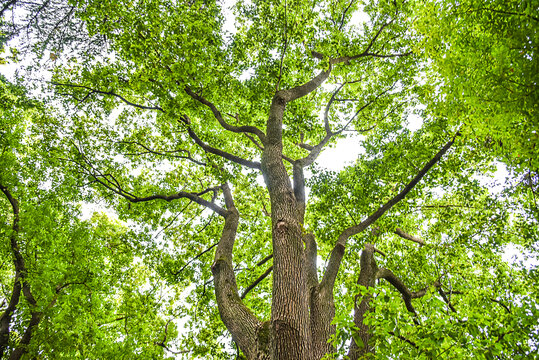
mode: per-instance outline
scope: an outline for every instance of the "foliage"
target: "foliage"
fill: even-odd
[[[158,292],[150,284],[161,281],[154,277],[147,266],[138,260],[147,251],[142,247],[147,240],[103,215],[96,214],[89,220],[80,220],[81,212],[77,202],[82,200],[77,189],[77,178],[55,158],[48,155],[50,147],[62,140],[57,138],[61,121],[46,114],[42,104],[28,98],[23,89],[2,79],[1,103],[2,107],[0,141],[2,152],[0,159],[0,183],[3,193],[0,201],[2,218],[0,225],[3,305],[10,303],[14,292],[14,282],[22,281],[31,293],[18,301],[9,328],[9,345],[1,350],[14,359],[18,348],[32,356],[41,353],[57,359],[88,358],[115,358],[131,354],[150,358],[163,355],[163,347],[156,346],[166,335],[164,314],[169,310],[165,302],[158,302]],[[30,318],[35,316],[40,313],[38,327],[32,332],[30,344],[24,345],[24,334],[32,327]],[[17,254],[23,258],[25,275],[21,280],[14,276],[17,272]],[[20,208],[15,214],[10,205],[8,194],[14,198]],[[175,332],[171,324],[168,329],[169,336]],[[18,222],[17,229],[11,226]]]
[[[22,7],[30,14],[19,23],[4,23],[4,31],[14,37],[25,22],[34,42],[21,47],[55,55],[47,60],[51,79],[42,90],[41,102],[30,100],[21,88],[2,81],[0,128],[2,146],[0,184],[11,191],[21,204],[20,246],[28,268],[28,281],[44,315],[28,349],[44,358],[214,358],[252,357],[259,350],[262,358],[285,358],[277,344],[269,353],[264,346],[283,341],[286,326],[297,326],[297,344],[302,343],[300,312],[331,314],[321,341],[325,351],[316,358],[359,358],[353,346],[375,358],[528,358],[537,351],[538,288],[536,263],[505,260],[509,248],[534,257],[537,253],[537,73],[534,2],[372,1],[239,1],[230,6],[217,1],[88,1],[56,2],[42,14],[35,6],[14,2],[1,11]],[[349,135],[357,141],[358,159],[337,173],[313,162],[321,151]],[[78,205],[82,200],[113,208],[121,223],[100,215],[82,221]],[[13,324],[11,348],[15,347],[34,308],[22,299]],[[12,214],[2,198],[2,257],[9,260]],[[500,190],[486,184],[504,164],[515,173]],[[4,293],[10,295],[15,270],[8,260],[2,268]],[[367,259],[376,271],[367,284],[362,283]],[[306,310],[296,303],[297,296],[310,299]],[[56,7],[67,10],[70,16],[50,15]],[[46,30],[66,22],[61,34]],[[50,106],[61,108],[62,115],[50,115]],[[40,19],[48,25],[40,29],[34,19]],[[361,312],[363,300],[372,311]],[[279,313],[297,305],[297,312]]]

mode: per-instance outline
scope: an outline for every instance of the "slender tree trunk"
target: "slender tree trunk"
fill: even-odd
[[[362,342],[358,345],[354,339],[352,339],[348,357],[349,355],[350,360],[356,360],[369,353],[374,353],[374,346],[371,341],[371,330],[368,326],[364,324],[364,318],[370,309],[369,304],[371,297],[370,295],[357,295],[355,299],[354,318],[354,324],[358,329],[355,334]],[[361,255],[360,264],[360,273],[358,279],[358,284],[367,288],[373,287],[375,285],[376,275],[378,269],[374,257],[374,245],[367,243]]]

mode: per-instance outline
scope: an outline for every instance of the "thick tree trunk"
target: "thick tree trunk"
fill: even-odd
[[[310,336],[308,302],[305,267],[303,263],[304,257],[304,249],[300,213],[289,176],[282,160],[282,119],[286,103],[284,99],[276,95],[273,100],[270,111],[267,130],[267,140],[262,157],[262,169],[270,196],[271,204],[273,255],[274,259],[271,328],[273,343],[273,355],[275,359],[310,359]]]

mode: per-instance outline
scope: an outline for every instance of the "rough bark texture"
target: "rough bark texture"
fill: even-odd
[[[348,356],[349,356],[350,360],[355,360],[359,359],[366,354],[374,352],[374,344],[370,341],[371,337],[371,333],[369,327],[364,324],[364,319],[370,308],[369,303],[371,299],[371,295],[357,295],[355,299],[354,318],[354,325],[358,328],[357,335],[361,340],[362,344],[357,345],[356,341],[352,340]],[[376,279],[377,267],[374,257],[374,245],[366,243],[363,251],[362,251],[360,263],[360,273],[358,279],[358,285],[368,288],[374,287]]]
[[[212,266],[212,272],[214,276],[214,280],[215,290],[220,316],[223,322],[232,335],[233,339],[238,345],[244,354],[250,359],[254,359],[258,358],[257,351],[257,329],[261,326],[258,320],[242,302],[238,294],[238,290],[232,263],[232,254],[239,218],[238,212],[234,205],[228,186],[224,185],[223,188],[227,210],[224,214],[225,223],[221,238],[215,254],[215,260]]]
[[[311,154],[303,159],[293,161],[286,159],[293,164],[293,183],[283,162],[282,123],[287,103],[307,94],[321,84],[330,75],[328,71],[320,74],[304,85],[288,90],[277,92],[272,100],[265,134],[256,134],[264,144],[260,165],[271,201],[273,260],[273,290],[270,322],[262,322],[251,313],[239,297],[232,264],[232,253],[239,217],[227,186],[223,187],[227,209],[212,209],[225,218],[225,226],[216,253],[213,268],[216,295],[222,320],[237,344],[248,359],[300,359],[317,360],[334,351],[328,341],[335,332],[335,326],[331,325],[335,312],[333,291],[348,238],[366,229],[392,207],[404,198],[423,177],[441,158],[453,144],[454,139],[448,142],[410,181],[403,190],[359,224],[343,230],[332,252],[322,280],[318,281],[316,258],[317,249],[316,240],[312,234],[304,234],[303,227],[306,200],[303,168],[313,162],[322,147],[333,134],[327,126],[327,137],[318,145],[311,148]],[[374,351],[369,330],[363,320],[369,309],[369,296],[357,296],[356,301],[354,321],[359,330],[357,334],[362,341],[364,346],[352,342],[349,352],[350,359],[358,359],[363,355]],[[358,283],[367,288],[372,287],[377,277],[385,278],[395,286],[394,279],[379,273],[374,260],[374,245],[366,244],[361,259],[361,270]],[[411,307],[410,296],[403,294],[406,305]],[[230,131],[241,131],[239,127]]]
[[[273,356],[278,359],[308,359],[310,340],[308,304],[306,281],[306,271],[303,263],[304,255],[302,228],[299,216],[298,205],[290,179],[282,159],[282,120],[286,104],[285,96],[277,93],[272,102],[267,127],[267,139],[262,157],[262,169],[271,200],[272,235],[274,264],[273,275],[273,288],[271,326],[271,330],[273,341]]]

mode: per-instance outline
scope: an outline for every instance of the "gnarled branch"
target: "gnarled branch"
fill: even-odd
[[[215,294],[221,319],[231,334],[233,339],[238,345],[247,358],[256,358],[257,338],[257,329],[261,323],[243,303],[239,295],[232,262],[232,256],[239,219],[239,214],[236,208],[228,185],[222,185],[227,210],[223,215],[225,222],[223,230],[215,255],[215,260],[211,268],[214,278]]]
[[[202,96],[192,91],[189,87],[185,87],[184,90],[190,97],[199,102],[207,106],[212,112],[214,116],[222,127],[227,130],[232,132],[239,133],[250,133],[257,136],[264,145],[265,142],[265,134],[261,130],[254,126],[234,126],[226,122],[223,117],[221,113],[214,104]]]
[[[204,150],[208,152],[226,159],[236,163],[240,165],[259,170],[262,168],[259,162],[255,162],[248,160],[242,158],[211,146],[202,141],[189,125],[191,121],[188,117],[184,115],[182,121],[188,126],[187,131],[189,135],[195,142],[198,145]]]

